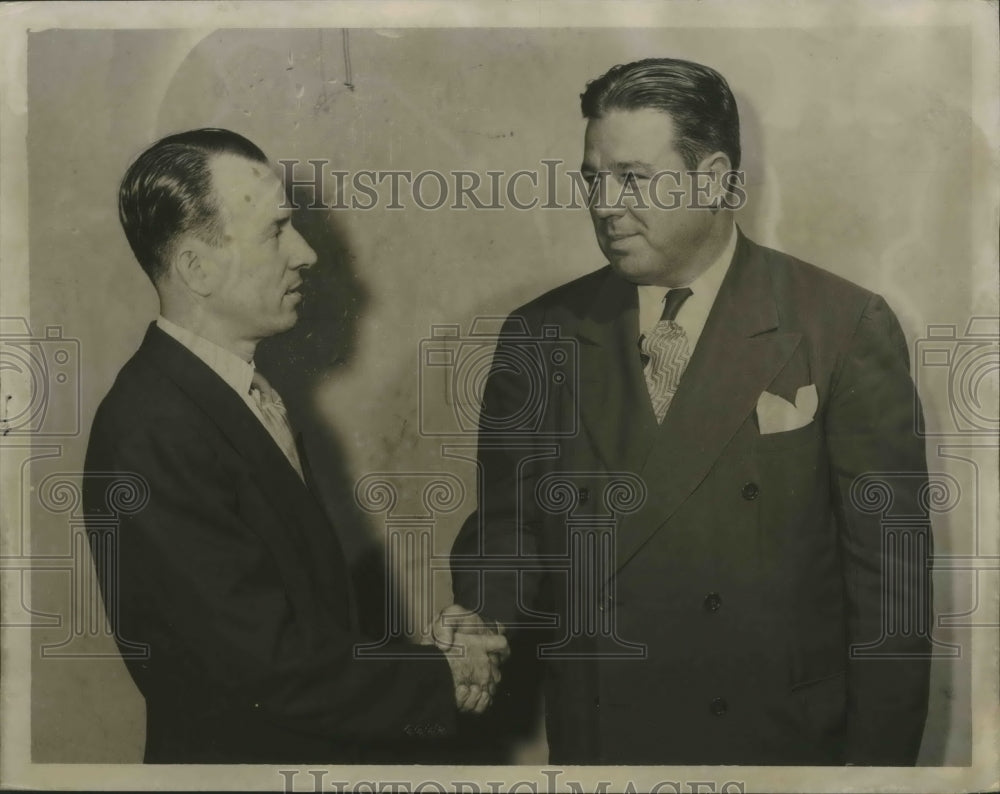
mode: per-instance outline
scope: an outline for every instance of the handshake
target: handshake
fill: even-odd
[[[491,627],[478,615],[457,604],[453,604],[440,612],[434,622],[432,629],[432,641],[444,654],[450,665],[455,687],[455,695],[458,708],[465,712],[483,713],[490,705],[498,684],[501,679],[500,664],[509,657],[509,646],[502,627],[498,623]]]

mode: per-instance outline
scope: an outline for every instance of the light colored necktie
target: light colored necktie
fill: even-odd
[[[265,427],[300,477],[304,480],[303,472],[296,447],[292,430],[285,407],[280,397],[261,374],[255,370],[251,383],[250,394],[264,421]]]
[[[658,423],[662,423],[663,419],[676,392],[690,356],[687,336],[684,329],[674,320],[682,304],[692,293],[691,288],[668,290],[661,319],[649,333],[640,337],[640,351],[648,361],[644,374],[653,409]]]

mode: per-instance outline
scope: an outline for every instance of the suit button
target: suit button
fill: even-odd
[[[726,714],[728,710],[728,703],[722,698],[714,698],[710,704],[710,710],[713,715],[718,716],[722,716]]]
[[[703,605],[705,610],[713,613],[718,611],[721,607],[721,598],[718,594],[713,592],[708,594],[703,601]]]
[[[742,487],[741,494],[744,499],[748,501],[755,500],[759,494],[759,488],[757,484],[752,482],[748,482]]]
[[[585,487],[578,488],[578,503],[582,505],[589,503],[589,488]]]

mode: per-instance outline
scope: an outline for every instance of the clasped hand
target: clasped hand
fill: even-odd
[[[500,624],[489,625],[478,615],[454,603],[440,612],[435,621],[432,629],[433,641],[444,653],[451,667],[455,688],[456,703],[461,711],[483,713],[489,706],[501,679],[500,665],[509,655],[509,645]]]

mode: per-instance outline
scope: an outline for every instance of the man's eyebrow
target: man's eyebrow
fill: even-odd
[[[279,231],[291,221],[291,213],[278,217],[273,218],[267,226],[268,231]]]
[[[637,170],[646,171],[654,171],[655,167],[651,164],[643,161],[622,161],[614,163],[614,170],[619,171]]]
[[[617,161],[612,166],[611,171],[618,172],[636,170],[651,172],[656,170],[655,166],[644,161]],[[580,167],[581,173],[597,173],[598,169],[585,162]]]

